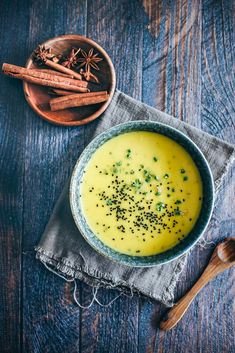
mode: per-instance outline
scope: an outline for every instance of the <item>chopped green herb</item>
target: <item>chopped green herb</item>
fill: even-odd
[[[106,203],[108,205],[112,205],[113,203],[114,202],[110,199],[108,199]]]
[[[157,162],[158,160],[158,158],[154,156],[153,159],[154,162]]]
[[[148,194],[147,193],[146,191],[141,193],[144,195]]]
[[[121,166],[122,164],[122,162],[120,161],[118,162],[116,162],[116,166]]]
[[[134,170],[132,170],[131,169],[130,174],[134,174]]]
[[[145,181],[148,183],[151,179],[151,178],[155,176],[153,175],[152,175],[150,171],[146,170],[143,171],[145,177]]]
[[[175,209],[174,211],[174,215],[181,215],[182,213],[179,209]]]
[[[118,173],[118,170],[115,166],[112,171],[114,173]]]
[[[126,158],[130,159],[131,157],[131,150],[129,149],[127,149],[126,154]]]
[[[140,166],[143,170],[144,166],[143,163],[142,165],[141,163]]]
[[[155,194],[156,196],[160,196],[161,194],[160,190],[159,192],[158,190]]]
[[[182,203],[181,200],[176,200],[175,204],[181,204]]]
[[[132,186],[136,188],[136,189],[140,189],[141,185],[141,183],[139,179],[136,179],[132,184]]]
[[[165,179],[169,178],[169,174],[166,173],[164,176]]]
[[[180,173],[183,174],[185,173],[185,169],[181,168],[183,169],[180,169]]]
[[[165,208],[165,204],[161,202],[158,202],[156,205],[157,210],[160,211],[164,208]]]
[[[189,180],[188,179],[188,176],[184,176],[183,179],[185,181]]]
[[[147,183],[150,182],[151,178],[151,177],[152,176],[148,175],[145,180]]]

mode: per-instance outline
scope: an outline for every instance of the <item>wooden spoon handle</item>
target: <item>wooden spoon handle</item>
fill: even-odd
[[[160,329],[167,331],[174,327],[181,319],[187,310],[194,298],[200,290],[201,289],[195,289],[195,294],[192,294],[191,291],[190,291],[177,302],[169,311],[163,318],[160,324]]]
[[[191,289],[171,308],[160,324],[160,328],[163,330],[169,330],[175,326],[180,320],[184,314],[195,297],[204,286],[213,278],[219,273],[223,271],[232,265],[225,265],[221,264],[217,258],[212,256],[211,262],[210,262],[205,270],[201,276]]]

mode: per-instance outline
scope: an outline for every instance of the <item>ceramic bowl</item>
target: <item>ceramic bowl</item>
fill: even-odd
[[[98,56],[103,59],[99,63],[99,71],[94,71],[100,82],[100,84],[92,84],[88,87],[93,91],[108,91],[109,95],[109,98],[106,102],[93,105],[66,109],[59,111],[51,111],[49,104],[49,100],[54,97],[48,93],[49,89],[46,87],[36,85],[26,82],[23,83],[23,87],[26,99],[34,111],[41,117],[51,123],[58,125],[71,126],[87,124],[100,116],[107,108],[110,103],[114,93],[116,85],[116,77],[114,67],[110,58],[106,51],[98,44],[94,41],[86,37],[73,34],[68,34],[52,38],[41,44],[46,48],[51,48],[54,53],[62,54],[66,56],[71,50],[73,48],[81,48],[87,52],[92,48],[94,48],[94,53],[98,53]],[[26,63],[26,67],[31,69],[38,68],[33,61],[33,52]],[[51,68],[41,66],[39,68]]]
[[[193,245],[197,242],[204,232],[210,219],[212,213],[214,200],[214,186],[212,174],[209,166],[204,156],[197,146],[185,135],[179,131],[169,126],[160,123],[148,121],[133,121],[118,125],[102,133],[92,140],[92,141],[84,150],[76,164],[72,174],[70,189],[70,204],[74,220],[81,233],[88,243],[97,251],[115,261],[126,265],[139,267],[159,265],[171,261],[188,252]],[[181,145],[191,156],[196,164],[201,176],[203,187],[203,199],[201,211],[198,219],[192,231],[177,245],[173,248],[162,253],[150,256],[145,256],[141,257],[128,255],[117,252],[102,243],[90,229],[82,212],[80,200],[80,183],[85,167],[95,151],[104,143],[108,140],[120,134],[132,131],[143,131],[143,130],[162,134],[172,139]]]

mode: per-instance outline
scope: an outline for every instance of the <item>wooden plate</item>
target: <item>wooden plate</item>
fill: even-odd
[[[81,48],[87,52],[89,49],[94,48],[94,52],[100,53],[97,55],[103,59],[103,60],[99,62],[100,71],[93,71],[98,78],[101,84],[92,84],[92,90],[97,91],[107,90],[110,95],[108,101],[94,105],[67,109],[59,111],[51,112],[49,105],[49,100],[53,97],[48,94],[48,87],[44,87],[25,82],[23,83],[23,87],[26,99],[31,107],[39,116],[53,124],[71,126],[87,124],[100,116],[107,108],[110,103],[114,93],[116,85],[116,77],[114,67],[110,58],[104,49],[92,40],[83,36],[70,34],[72,35],[65,35],[56,37],[48,40],[41,44],[47,48],[51,46],[53,52],[65,54],[73,48]],[[32,53],[26,64],[26,68],[33,68],[37,67],[33,62]]]

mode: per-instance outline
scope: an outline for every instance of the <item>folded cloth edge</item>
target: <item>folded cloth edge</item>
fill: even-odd
[[[150,292],[145,293],[143,288],[142,292],[133,286],[127,285],[124,281],[120,281],[114,285],[110,279],[106,278],[103,272],[101,274],[105,281],[96,275],[100,272],[89,274],[85,268],[79,267],[75,268],[70,265],[66,258],[59,258],[52,253],[45,250],[39,246],[35,247],[36,254],[36,258],[40,260],[43,264],[52,265],[54,270],[58,271],[58,274],[65,275],[69,278],[76,279],[83,281],[88,285],[92,287],[101,287],[109,289],[115,289],[123,292],[128,295],[135,293],[140,296],[144,296],[160,302],[168,306],[172,306],[174,303],[174,296],[175,282],[177,282],[179,277],[181,273],[184,268],[185,259],[185,255],[182,256],[182,262],[180,261],[176,262],[173,275],[170,282],[167,287],[167,291],[163,290],[164,296],[158,296],[154,295]]]

